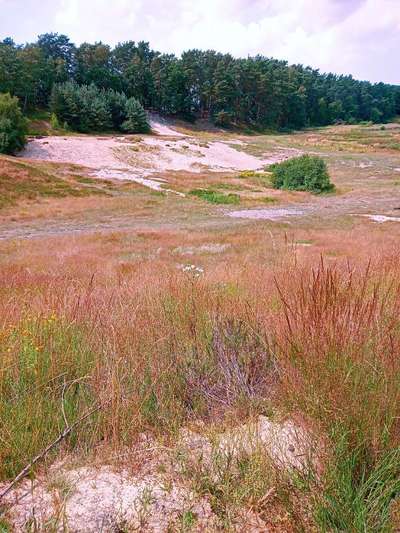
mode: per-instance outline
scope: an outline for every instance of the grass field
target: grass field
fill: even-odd
[[[29,470],[30,479],[41,479],[62,509],[47,530],[61,529],[70,491],[59,481],[50,485],[52,463],[67,471],[81,465],[126,467],[134,474],[156,471],[171,488],[176,481],[208,502],[213,518],[205,526],[200,513],[188,507],[172,520],[169,531],[305,531],[387,532],[400,529],[400,265],[399,261],[400,155],[397,147],[400,126],[341,126],[287,135],[239,137],[245,143],[237,148],[259,156],[271,149],[298,150],[323,155],[338,192],[321,196],[272,189],[264,173],[165,173],[169,188],[188,194],[184,197],[151,190],[134,183],[95,180],[73,166],[0,158],[1,225],[0,232],[0,480],[6,485],[69,426],[74,429]],[[208,461],[195,455],[195,446],[182,450],[182,431],[210,442],[262,417],[280,427],[289,421],[306,434],[310,460],[305,467],[292,469],[276,462],[268,449],[244,450],[223,462],[217,452]],[[301,206],[301,215],[271,219],[230,218],[226,213],[236,209],[277,209]],[[6,498],[0,523],[0,531],[11,531],[16,519],[11,502]],[[198,132],[199,141],[214,140],[225,134]],[[385,215],[394,220],[379,224],[364,215]],[[41,531],[39,517],[25,526],[27,531]],[[118,531],[134,531],[121,523]]]

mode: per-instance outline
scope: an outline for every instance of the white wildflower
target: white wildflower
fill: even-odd
[[[189,276],[193,278],[197,278],[201,276],[204,272],[204,268],[197,266],[193,264],[187,264],[181,266],[183,272]]]

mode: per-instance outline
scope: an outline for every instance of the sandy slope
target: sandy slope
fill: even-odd
[[[62,137],[54,136],[31,140],[25,150],[21,153],[21,157],[47,161],[73,163],[93,169],[92,174],[100,178],[128,179],[142,184],[156,190],[165,189],[160,179],[154,177],[155,174],[170,171],[184,171],[198,173],[205,170],[217,172],[222,171],[235,172],[243,170],[257,170],[277,159],[261,159],[236,149],[235,145],[240,143],[234,140],[230,143],[220,141],[205,143],[179,133],[166,124],[153,120],[152,127],[160,136],[149,135],[140,137],[107,136],[103,137],[87,135]]]

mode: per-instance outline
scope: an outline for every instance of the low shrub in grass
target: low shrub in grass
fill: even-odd
[[[231,193],[230,194],[226,194],[210,189],[195,189],[191,191],[190,190],[190,194],[211,203],[220,204],[232,204],[236,205],[240,203],[240,195]]]
[[[269,169],[272,173],[271,181],[274,188],[303,191],[307,191],[315,193],[320,193],[332,191],[335,186],[331,183],[326,164],[320,157],[314,156],[304,155],[282,162],[271,165]]]

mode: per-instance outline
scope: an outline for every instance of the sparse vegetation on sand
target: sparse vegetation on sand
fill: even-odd
[[[210,189],[194,189],[190,191],[190,194],[211,203],[218,204],[236,205],[240,203],[240,195],[233,193],[229,193],[227,194]]]
[[[69,176],[59,172],[57,168],[44,167],[39,164],[34,164],[9,158],[0,158],[0,209],[7,207],[13,206],[24,201],[31,201],[43,198],[62,198],[70,196],[79,197],[92,195],[107,194],[107,184],[85,177],[82,177],[71,172]]]

